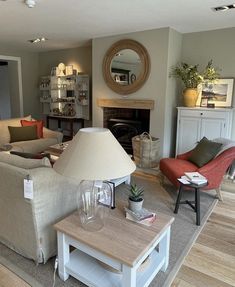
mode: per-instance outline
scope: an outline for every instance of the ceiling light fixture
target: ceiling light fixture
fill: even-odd
[[[34,0],[25,0],[25,4],[30,8],[32,8],[36,5],[36,1]]]
[[[31,43],[35,43],[44,42],[48,40],[48,39],[44,37],[39,37],[41,38],[37,38],[29,40],[27,40]]]
[[[220,11],[224,11],[228,10],[233,9],[235,8],[235,3],[233,4],[225,5],[212,8],[212,10],[216,12]]]

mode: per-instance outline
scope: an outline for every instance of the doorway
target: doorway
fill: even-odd
[[[14,57],[10,56],[0,55],[0,63],[2,63],[1,67],[0,77],[1,75],[0,84],[0,107],[1,105],[0,114],[0,119],[5,119],[9,118],[22,117],[23,115],[23,101],[22,82],[21,57]]]

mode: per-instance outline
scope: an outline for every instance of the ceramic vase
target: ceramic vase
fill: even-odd
[[[198,97],[198,92],[197,88],[187,88],[183,91],[183,95],[184,105],[187,107],[195,107],[196,105],[196,104]]]

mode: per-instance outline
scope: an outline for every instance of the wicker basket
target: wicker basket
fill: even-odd
[[[149,133],[145,132],[132,138],[133,155],[134,157],[135,162],[138,167],[149,168],[153,168],[157,166],[159,162],[159,152],[160,142],[158,138],[152,137]]]

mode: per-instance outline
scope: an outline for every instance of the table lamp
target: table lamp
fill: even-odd
[[[136,169],[135,165],[129,156],[110,131],[109,129],[101,128],[81,128],[66,149],[61,155],[54,165],[54,169],[60,174],[73,179],[79,182],[78,197],[78,202],[80,218],[82,225],[86,230],[95,231],[100,230],[104,224],[105,210],[107,210],[103,203],[109,198],[109,185],[103,181],[123,177],[131,174]]]

